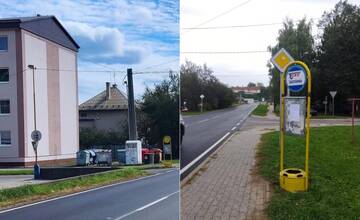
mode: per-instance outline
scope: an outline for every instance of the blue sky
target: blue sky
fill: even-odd
[[[55,15],[81,47],[78,56],[79,82],[79,99],[80,103],[104,90],[106,81],[116,82],[121,90],[125,91],[123,80],[127,68],[131,68],[135,71],[159,71],[178,70],[179,62],[175,59],[179,59],[179,0],[100,0],[96,1],[86,0],[79,0],[75,1],[67,0],[56,1],[52,0],[47,1],[41,0],[13,0],[13,1],[0,1],[0,17],[5,18],[12,17],[33,16],[37,14],[46,15]],[[147,74],[134,76],[134,87],[136,96],[140,98],[146,86],[152,87],[154,83],[166,78],[168,74]],[[114,73],[104,71],[116,71],[114,80]],[[167,63],[162,65],[157,64]]]

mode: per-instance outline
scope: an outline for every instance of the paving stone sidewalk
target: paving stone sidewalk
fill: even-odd
[[[256,147],[260,140],[261,134],[269,132],[268,128],[275,128],[277,124],[271,125],[261,125],[263,120],[255,118],[249,118],[243,128],[228,140],[219,150],[214,153],[200,169],[198,173],[186,184],[181,189],[181,220],[204,219],[232,219],[236,220],[247,219],[266,219],[265,209],[269,200],[271,191],[270,184],[256,173]]]

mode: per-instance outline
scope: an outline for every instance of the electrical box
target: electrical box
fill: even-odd
[[[305,129],[306,107],[306,97],[285,97],[285,131],[287,134],[294,135],[304,135],[305,133]]]
[[[125,155],[126,163],[127,165],[142,164],[142,148],[141,141],[135,140],[127,140],[125,146],[125,151],[126,149]]]

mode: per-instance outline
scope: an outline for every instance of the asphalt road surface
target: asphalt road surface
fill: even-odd
[[[62,197],[56,199],[33,204],[29,206],[21,207],[11,210],[0,211],[0,220],[7,220],[34,219],[39,220],[106,220],[137,219],[158,220],[179,219],[179,170],[172,169],[170,170],[162,171],[156,175],[122,183],[83,192],[83,193]]]
[[[222,110],[215,111],[199,115],[194,116],[190,116],[184,117],[185,126],[185,133],[181,149],[181,165],[182,171],[187,168],[186,166],[190,163],[189,167],[192,162],[212,146],[220,140],[226,135],[231,133],[239,129],[245,120],[251,112],[256,106],[256,104],[245,104],[240,106]]]

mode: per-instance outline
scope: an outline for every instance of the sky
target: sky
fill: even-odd
[[[277,41],[278,32],[282,25],[280,24],[265,26],[257,26],[237,28],[221,29],[212,29],[190,30],[186,28],[200,27],[237,26],[259,24],[282,23],[287,17],[295,21],[304,18],[313,19],[314,23],[312,32],[314,36],[319,35],[316,24],[325,11],[331,11],[339,0],[229,0],[214,1],[202,0],[181,0],[180,7],[180,62],[184,63],[186,59],[200,65],[205,63],[212,69],[219,80],[230,86],[245,86],[250,82],[260,82],[265,85],[269,85],[268,69],[266,66],[272,55],[267,52],[236,54],[190,54],[187,52],[216,51],[266,51],[268,47],[276,45]],[[359,4],[360,0],[349,0],[348,3]],[[210,22],[200,25],[198,25],[210,20]]]
[[[83,102],[104,90],[106,81],[115,82],[122,91],[127,92],[123,81],[127,68],[133,68],[134,72],[159,71],[163,73],[134,75],[134,90],[136,98],[140,98],[147,86],[152,87],[157,83],[168,77],[168,70],[178,71],[179,67],[179,0],[63,0],[59,1],[55,0],[13,0],[0,2],[0,18],[20,17],[40,15],[55,15],[60,22],[80,46],[78,57],[78,69],[79,103]]]

